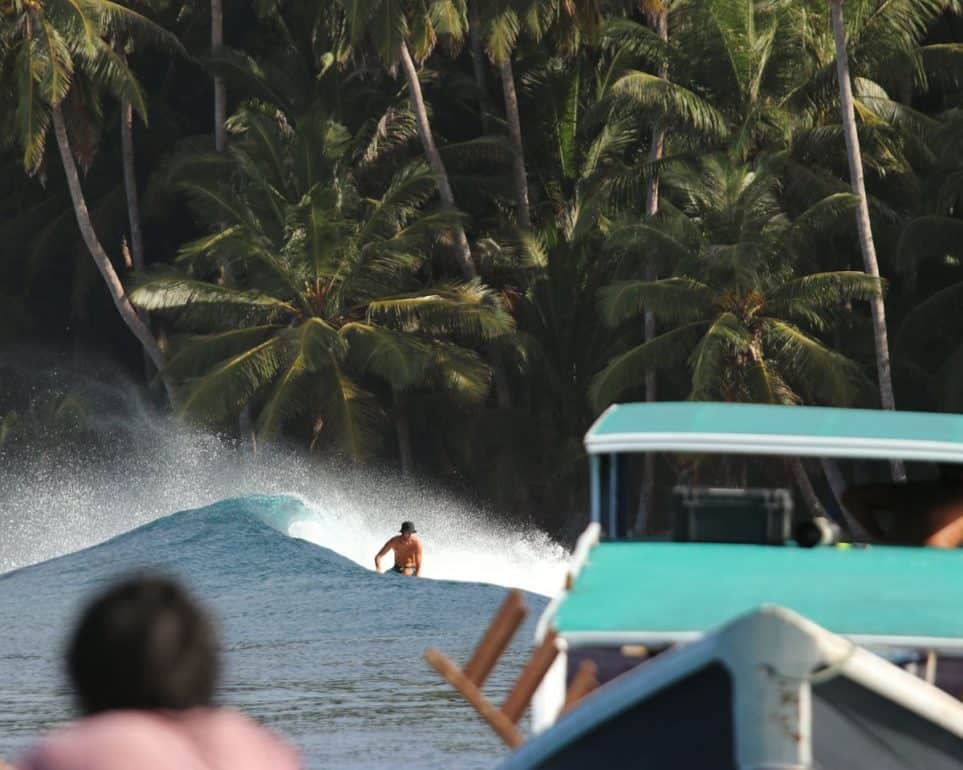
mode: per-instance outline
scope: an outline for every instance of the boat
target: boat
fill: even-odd
[[[506,741],[515,748],[497,770],[564,770],[587,767],[704,770],[897,770],[963,770],[963,550],[839,541],[834,535],[800,545],[801,522],[788,490],[775,488],[701,488],[690,483],[674,489],[672,525],[656,540],[640,536],[640,520],[652,513],[633,499],[631,464],[646,452],[893,461],[963,465],[963,416],[819,407],[687,402],[615,405],[602,414],[584,437],[591,467],[591,521],[575,547],[563,590],[547,605],[536,626],[536,650],[545,650],[532,700],[531,737]],[[499,713],[485,716],[495,726]]]

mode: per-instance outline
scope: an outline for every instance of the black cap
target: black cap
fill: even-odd
[[[406,533],[408,532],[413,533],[417,533],[413,522],[409,521],[404,521],[401,526],[400,533]]]

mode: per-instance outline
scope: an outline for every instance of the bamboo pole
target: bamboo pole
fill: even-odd
[[[524,738],[512,720],[487,700],[479,689],[464,673],[459,667],[438,650],[431,648],[424,653],[425,660],[436,669],[475,709],[509,747],[515,749],[524,742]]]
[[[549,631],[542,643],[535,651],[519,677],[515,685],[505,702],[501,710],[513,723],[517,723],[531,699],[536,689],[555,659],[558,653],[556,642],[557,635],[555,631]]]
[[[476,649],[472,657],[464,668],[464,673],[477,687],[481,688],[494,666],[523,621],[527,613],[520,590],[513,590],[507,596]]]
[[[598,667],[592,660],[583,660],[580,664],[575,676],[567,691],[560,714],[564,714],[573,707],[586,695],[600,686],[597,677]]]

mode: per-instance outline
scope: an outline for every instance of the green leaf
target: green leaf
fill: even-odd
[[[589,400],[596,410],[604,409],[607,405],[616,401],[621,394],[628,390],[642,386],[646,372],[650,370],[656,371],[673,367],[682,363],[687,359],[709,322],[705,321],[687,324],[666,332],[647,342],[633,348],[609,362],[605,368],[593,378],[589,391]]]
[[[225,360],[240,354],[259,345],[285,327],[274,324],[267,324],[209,334],[193,335],[177,342],[174,353],[167,362],[163,374],[176,382],[201,377]]]
[[[630,100],[641,107],[656,110],[664,120],[674,124],[689,127],[695,131],[711,139],[723,139],[728,132],[724,117],[715,107],[694,93],[679,85],[651,74],[639,71],[633,71],[622,76],[612,87],[613,94]]]
[[[187,326],[205,326],[209,328],[229,328],[240,323],[250,324],[290,317],[296,311],[292,305],[275,297],[254,291],[244,291],[199,281],[185,279],[178,276],[164,276],[151,279],[139,286],[130,293],[131,302],[136,306],[152,312],[158,311],[163,312],[176,311],[179,324]]]
[[[793,325],[776,319],[766,318],[765,322],[766,336],[766,347],[768,354],[791,379],[810,392],[823,403],[845,406],[851,404],[863,378],[858,366],[844,356],[831,350]]]
[[[183,414],[192,414],[203,419],[220,420],[235,416],[256,394],[271,382],[283,364],[281,357],[281,341],[279,337],[273,336],[265,341],[226,360],[204,375],[189,388],[187,396],[179,407]]]
[[[710,311],[712,296],[708,287],[691,279],[679,277],[664,279],[652,282],[638,281],[620,281],[603,288],[600,293],[600,306],[604,322],[610,326],[617,326],[634,317],[641,317],[645,311],[651,311],[658,319],[670,322],[689,321],[705,318]]]
[[[367,309],[368,322],[384,322],[399,331],[418,332],[430,335],[455,335],[471,339],[483,340],[492,339],[508,333],[514,328],[513,319],[505,311],[491,290],[477,282],[468,284],[454,284],[442,287],[431,288],[412,294],[388,297],[370,302]]]

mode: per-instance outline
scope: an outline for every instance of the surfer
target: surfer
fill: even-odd
[[[422,547],[419,539],[415,536],[416,530],[414,524],[410,521],[406,521],[401,524],[400,534],[389,539],[375,557],[375,565],[376,571],[381,572],[380,560],[390,550],[394,551],[395,564],[391,569],[397,573],[412,576],[418,576],[421,570],[422,562]]]

